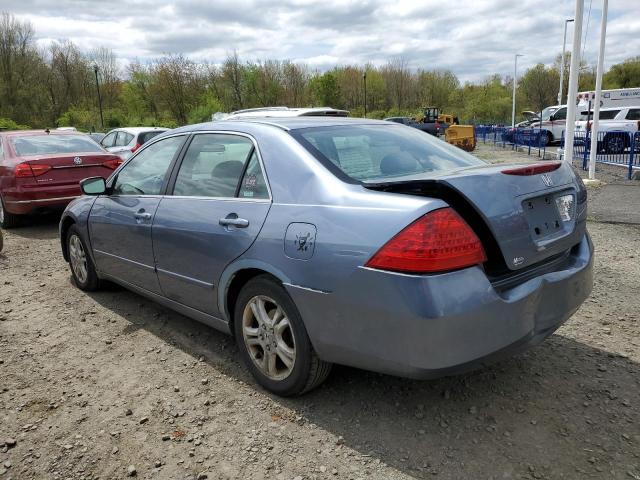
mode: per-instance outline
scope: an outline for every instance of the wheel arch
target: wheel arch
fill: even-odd
[[[289,277],[279,269],[259,260],[252,260],[245,259],[236,262],[226,268],[222,275],[219,283],[218,298],[219,311],[223,314],[228,323],[230,329],[233,334],[233,322],[235,302],[243,286],[252,279],[260,275],[268,275],[272,277],[281,284],[285,283],[289,283]]]
[[[72,225],[77,224],[74,218],[70,216],[65,216],[62,220],[60,224],[60,239],[63,257],[66,262],[69,262],[69,257],[66,239],[68,231]]]

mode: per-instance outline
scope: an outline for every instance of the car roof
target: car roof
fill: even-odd
[[[15,130],[1,131],[0,129],[0,135],[7,136],[29,136],[42,135],[47,134],[47,130]],[[50,130],[48,134],[51,135],[73,135],[77,136],[80,135],[84,135],[83,133],[78,131],[64,130]]]
[[[230,125],[255,125],[260,124],[279,128],[286,131],[315,127],[339,126],[358,125],[392,125],[391,122],[361,118],[343,117],[303,116],[301,117],[245,117],[234,119],[228,119],[183,127],[177,130],[183,131],[214,130],[221,127],[225,130],[228,130]]]
[[[258,107],[260,108],[245,109],[232,112],[223,119],[229,119],[251,117],[257,116],[262,117],[287,117],[310,116],[347,116],[349,112],[346,110],[335,109],[330,107],[293,108],[286,107]]]
[[[116,128],[108,132],[109,133],[116,131],[124,131],[130,133],[135,134],[152,131],[166,131],[170,129],[162,127],[119,127],[121,128]]]

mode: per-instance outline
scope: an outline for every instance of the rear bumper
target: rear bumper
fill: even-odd
[[[479,267],[439,275],[423,276],[396,274],[361,268],[332,293],[325,293],[290,285],[286,286],[301,313],[312,342],[319,356],[325,360],[375,371],[413,378],[431,378],[464,371],[518,352],[538,343],[552,333],[575,312],[591,292],[593,281],[592,273],[593,247],[587,233],[572,251],[566,262],[555,271],[542,274],[506,291],[497,292]]]
[[[66,187],[46,187],[35,189],[25,188],[3,191],[3,197],[6,210],[11,213],[16,214],[27,214],[38,209],[47,209],[49,208],[62,209],[70,202],[82,194],[79,185],[74,184]]]

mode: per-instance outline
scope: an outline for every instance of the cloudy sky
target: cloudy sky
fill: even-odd
[[[2,0],[0,9],[33,22],[39,43],[68,38],[87,50],[99,46],[111,47],[123,64],[136,58],[143,62],[170,53],[182,53],[197,61],[221,62],[228,53],[237,50],[243,59],[257,60],[271,58],[299,61],[322,70],[341,64],[362,63],[384,64],[392,57],[404,56],[412,68],[449,68],[463,80],[478,80],[495,73],[504,75],[512,73],[514,52],[526,55],[518,61],[525,68],[539,62],[551,63],[555,55],[561,52],[564,19],[573,17],[575,0],[321,0],[176,0],[169,2],[158,0]],[[640,0],[610,0],[606,60],[608,66],[640,53]],[[583,38],[586,30],[585,60],[596,62],[602,0],[585,0]],[[569,49],[572,35],[570,27],[568,37]]]

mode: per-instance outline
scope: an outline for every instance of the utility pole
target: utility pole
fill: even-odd
[[[566,45],[567,27],[568,23],[573,22],[575,19],[566,19],[564,25],[564,31],[563,44],[562,55],[560,65],[560,82],[558,95],[557,100],[558,105],[563,105],[563,91],[564,75],[565,53]]]
[[[95,78],[96,84],[100,115],[101,125],[102,129],[104,129],[104,125],[103,114],[101,98],[99,86],[98,76],[98,72],[99,68],[97,64],[94,67]]]
[[[584,6],[584,0],[576,0],[574,20],[573,44],[572,46],[567,103],[567,113],[565,125],[565,130],[564,161],[571,163],[573,159],[574,138],[574,134],[576,115],[576,106],[577,90],[579,71],[580,51],[582,32],[582,26]]]
[[[367,79],[366,66],[363,74],[364,92],[364,116],[366,119],[367,115]]]
[[[516,95],[517,72],[517,61],[518,57],[524,56],[521,54],[517,54],[516,52],[514,59],[514,73],[513,84],[512,107],[512,123],[511,125],[513,129],[515,126],[515,117]]]
[[[604,57],[608,8],[608,0],[603,0],[601,24],[599,53],[597,66],[596,81],[596,87],[594,102],[593,119],[591,131],[591,141],[589,167],[589,179],[595,180],[595,165],[596,161],[598,140],[599,118],[602,81]]]

